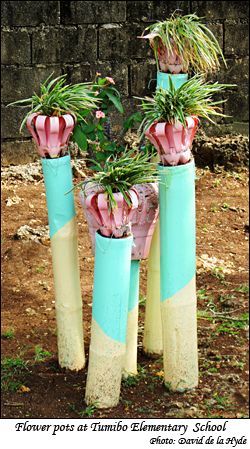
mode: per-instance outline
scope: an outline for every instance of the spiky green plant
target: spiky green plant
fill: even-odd
[[[158,88],[153,97],[138,98],[142,101],[141,106],[144,113],[144,117],[139,128],[139,132],[143,135],[153,122],[164,122],[173,124],[179,122],[186,128],[186,118],[190,116],[195,116],[205,118],[214,123],[210,116],[216,116],[227,117],[221,112],[221,108],[217,106],[227,101],[222,99],[216,101],[212,99],[213,95],[218,93],[229,87],[233,87],[235,85],[204,82],[202,75],[195,75],[176,89],[170,77],[169,82],[169,89]]]
[[[102,192],[107,194],[109,206],[109,211],[118,206],[113,193],[120,192],[129,206],[131,206],[131,201],[129,191],[130,188],[136,184],[157,182],[157,176],[156,164],[149,161],[149,154],[141,152],[136,152],[133,150],[125,150],[122,155],[117,156],[112,159],[109,157],[103,166],[94,161],[99,171],[95,173],[92,177],[83,182],[79,183],[76,187],[81,187],[85,195],[91,187],[96,186],[100,187]]]
[[[82,118],[82,111],[91,110],[97,107],[98,99],[94,97],[93,90],[92,92],[93,83],[66,84],[66,74],[60,76],[52,79],[53,72],[40,87],[40,96],[36,92],[29,98],[12,102],[7,106],[16,105],[29,106],[30,108],[29,112],[25,115],[20,127],[20,132],[25,124],[28,116],[32,113],[40,112],[41,114],[49,116],[60,116],[67,113],[71,114],[76,117]]]
[[[141,37],[149,37],[154,52],[158,70],[159,69],[157,52],[161,42],[171,54],[174,49],[183,62],[183,71],[186,72],[189,70],[197,73],[201,72],[206,73],[213,72],[219,69],[220,65],[219,58],[220,55],[226,67],[226,62],[219,44],[213,33],[201,20],[196,14],[190,14],[182,16],[175,11],[168,20],[158,22],[147,27],[144,31]],[[145,31],[149,31],[148,35],[144,35]]]

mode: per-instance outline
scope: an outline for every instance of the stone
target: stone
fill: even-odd
[[[172,1],[143,1],[145,2],[137,1],[127,1],[127,20],[130,21],[153,22],[158,20],[159,21],[163,21],[171,15],[176,9],[180,9],[182,12],[182,14],[189,14],[189,2],[185,1],[180,1],[176,2]]]
[[[26,30],[5,31],[6,30],[1,32],[1,63],[6,65],[17,64],[31,64],[31,48],[30,39],[29,35]]]
[[[22,99],[28,98],[32,95],[34,91],[38,93],[40,92],[40,84],[46,80],[50,74],[54,71],[54,77],[61,75],[60,68],[52,66],[20,67],[4,67],[1,69],[2,85],[2,102],[7,103],[15,101]]]
[[[126,95],[128,94],[128,69],[127,64],[115,62],[116,61],[97,61],[92,64],[87,63],[81,64],[66,64],[64,67],[64,72],[68,73],[69,79],[71,83],[88,82],[93,81],[97,72],[101,73],[101,77],[109,76],[113,78],[115,82],[115,86],[121,94]]]
[[[223,25],[220,23],[214,23],[207,21],[206,23],[204,20],[204,23],[207,27],[214,35],[218,42],[223,52]]]
[[[200,17],[206,17],[206,19],[216,19],[221,20],[231,18],[248,18],[249,11],[248,8],[248,2],[244,1],[192,1],[192,12],[197,14]]]
[[[126,19],[126,2],[122,1],[106,1],[104,5],[103,2],[97,1],[86,1],[82,2],[76,1],[61,1],[61,19],[63,24],[74,24],[101,23],[124,22]]]
[[[61,29],[60,36],[60,61],[63,63],[72,62],[72,61],[76,63],[85,61],[92,62],[96,61],[97,55],[97,32],[95,27],[91,26],[78,26],[77,28],[73,27],[65,29]]]
[[[225,55],[229,55],[246,56],[249,54],[249,38],[248,40],[249,32],[249,28],[247,24],[225,24]]]
[[[60,62],[60,36],[59,31],[56,27],[50,28],[52,27],[44,27],[41,29],[37,30],[32,33],[32,62],[36,64],[47,64],[56,63]]]
[[[1,123],[1,134],[2,138],[21,138],[19,129],[22,121],[24,117],[29,110],[30,109],[22,107],[14,106],[6,107],[1,105],[1,114],[2,118]],[[22,136],[27,137],[31,136],[24,125],[24,127],[22,132]]]
[[[2,142],[1,147],[1,162],[2,166],[7,166],[11,164],[16,165],[21,164],[25,164],[31,162],[37,161],[39,157],[36,150],[36,147],[33,141],[28,140],[26,141],[14,141],[16,142],[6,141]]]
[[[152,55],[152,51],[148,43],[142,39],[138,39],[138,36],[141,36],[143,29],[141,26],[133,24],[131,25],[127,25],[123,27],[120,25],[105,25],[100,28],[99,33],[99,55],[102,60],[122,60],[124,61],[132,59],[149,59]]]
[[[155,91],[156,86],[156,82],[157,70],[155,60],[150,63],[139,63],[131,65],[131,95],[140,96],[150,95],[152,96]]]
[[[225,122],[229,122],[236,121],[240,122],[249,120],[249,99],[248,101],[249,93],[247,85],[243,86],[239,85],[237,90],[233,91],[227,96],[228,100],[225,104],[225,114],[232,116],[225,119]]]
[[[35,26],[39,25],[43,23],[47,25],[54,25],[59,24],[59,1],[41,1],[37,2],[33,1],[2,1],[1,4],[1,9],[2,25],[15,26]]]

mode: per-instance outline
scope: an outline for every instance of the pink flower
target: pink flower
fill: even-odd
[[[97,110],[96,113],[96,118],[98,119],[106,117],[105,116],[105,115],[101,110]]]
[[[106,80],[111,84],[115,84],[115,82],[113,78],[111,77],[106,77]]]
[[[96,90],[94,94],[95,96],[99,95],[100,91],[97,90],[97,92]]]

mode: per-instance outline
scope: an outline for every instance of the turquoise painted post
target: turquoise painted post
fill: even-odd
[[[176,89],[180,87],[181,87],[182,84],[187,81],[188,77],[188,74],[171,74],[158,71],[157,74],[157,88],[161,87],[162,88],[168,90],[169,88],[169,79],[171,78],[172,81]]]
[[[121,380],[124,357],[126,349],[126,339],[131,260],[131,254],[133,237],[131,236],[124,238],[108,238],[96,233],[95,252],[94,283],[91,337],[88,372],[85,399],[87,404],[91,404],[95,403],[98,408],[114,407],[119,401]]]
[[[150,356],[157,356],[161,355],[163,351],[162,336],[162,328],[160,302],[160,240],[159,223],[157,223],[152,241],[148,260],[147,283],[147,288],[144,329],[143,344],[143,349],[146,354]],[[161,87],[165,89],[169,89],[169,80],[170,76],[175,88],[180,87],[188,78],[188,74],[176,74],[174,75],[158,71],[157,74],[157,88]],[[157,155],[157,162],[159,162],[159,158]]]
[[[78,258],[77,229],[76,224],[74,200],[73,192],[66,194],[73,187],[70,155],[53,159],[41,159],[44,176],[51,243],[52,257],[55,291],[55,301],[57,328],[58,357],[60,366],[73,370],[79,370],[83,368],[85,363],[82,318],[82,306],[79,263]]]
[[[198,361],[197,338],[196,308],[195,257],[195,166],[193,160],[186,164],[173,167],[158,165],[159,170],[160,230],[161,306],[161,312],[163,327],[163,343],[164,377],[165,383],[171,390],[180,391],[198,386]]]
[[[124,360],[123,372],[123,376],[126,377],[130,375],[137,375],[137,341],[138,319],[139,295],[139,287],[140,265],[140,260],[131,260],[130,283],[129,295],[128,310],[127,332],[126,345],[126,352]]]

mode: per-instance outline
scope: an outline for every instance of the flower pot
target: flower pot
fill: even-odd
[[[162,41],[160,41],[160,45],[158,47],[157,52],[159,64],[161,71],[166,73],[177,74],[181,73],[184,69],[184,64],[182,59],[177,53],[175,47],[175,45],[172,46],[172,51],[170,51],[163,45]]]
[[[158,197],[158,185],[155,183],[144,183],[146,184],[135,185],[131,190],[135,196],[134,208],[129,212],[125,221],[119,225],[119,218],[123,217],[122,209],[125,202],[125,209],[126,211],[127,205],[124,200],[121,203],[121,207],[116,210],[111,214],[108,211],[107,202],[104,210],[103,208],[100,213],[99,206],[103,199],[104,195],[100,194],[100,190],[96,185],[88,190],[87,198],[82,191],[80,193],[80,201],[83,207],[88,225],[92,244],[93,251],[94,253],[95,233],[99,228],[103,235],[108,236],[112,234],[118,237],[124,229],[124,225],[128,225],[130,219],[131,220],[132,232],[134,239],[134,244],[132,248],[132,260],[147,259],[154,230],[157,220],[159,212]],[[100,196],[100,199],[96,199]]]
[[[55,116],[48,116],[42,115],[38,113],[33,113],[28,117],[27,122],[27,127],[30,133],[34,139],[38,147],[38,152],[41,157],[46,158],[47,154],[51,158],[55,158],[59,156],[63,156],[66,152],[69,139],[71,133],[74,127],[75,123],[73,116],[69,114],[66,114],[59,117]]]
[[[143,184],[139,184],[134,186],[134,190],[138,193],[139,202],[138,207],[134,213],[132,219],[132,232],[134,239],[134,244],[132,248],[132,260],[138,260],[147,258],[149,253],[151,241],[158,217],[159,213],[158,192],[158,183],[147,183]]]
[[[86,214],[86,218],[88,223],[93,247],[94,245],[95,232],[99,230],[102,235],[108,237],[113,236],[117,238],[122,237],[131,230],[131,221],[134,211],[138,206],[138,195],[134,189],[129,190],[132,205],[129,206],[120,192],[114,193],[114,197],[118,206],[110,211],[107,196],[108,195],[104,193],[96,186],[91,187],[93,188],[88,189],[86,198],[83,193],[80,193],[80,200],[84,208]]]
[[[181,164],[185,164],[190,161],[191,155],[191,147],[198,125],[198,118],[194,116],[186,118],[186,128],[179,122],[174,124],[166,123],[153,123],[146,132],[146,135],[154,146],[155,146],[159,153],[162,165],[166,166],[168,165],[173,166]]]

